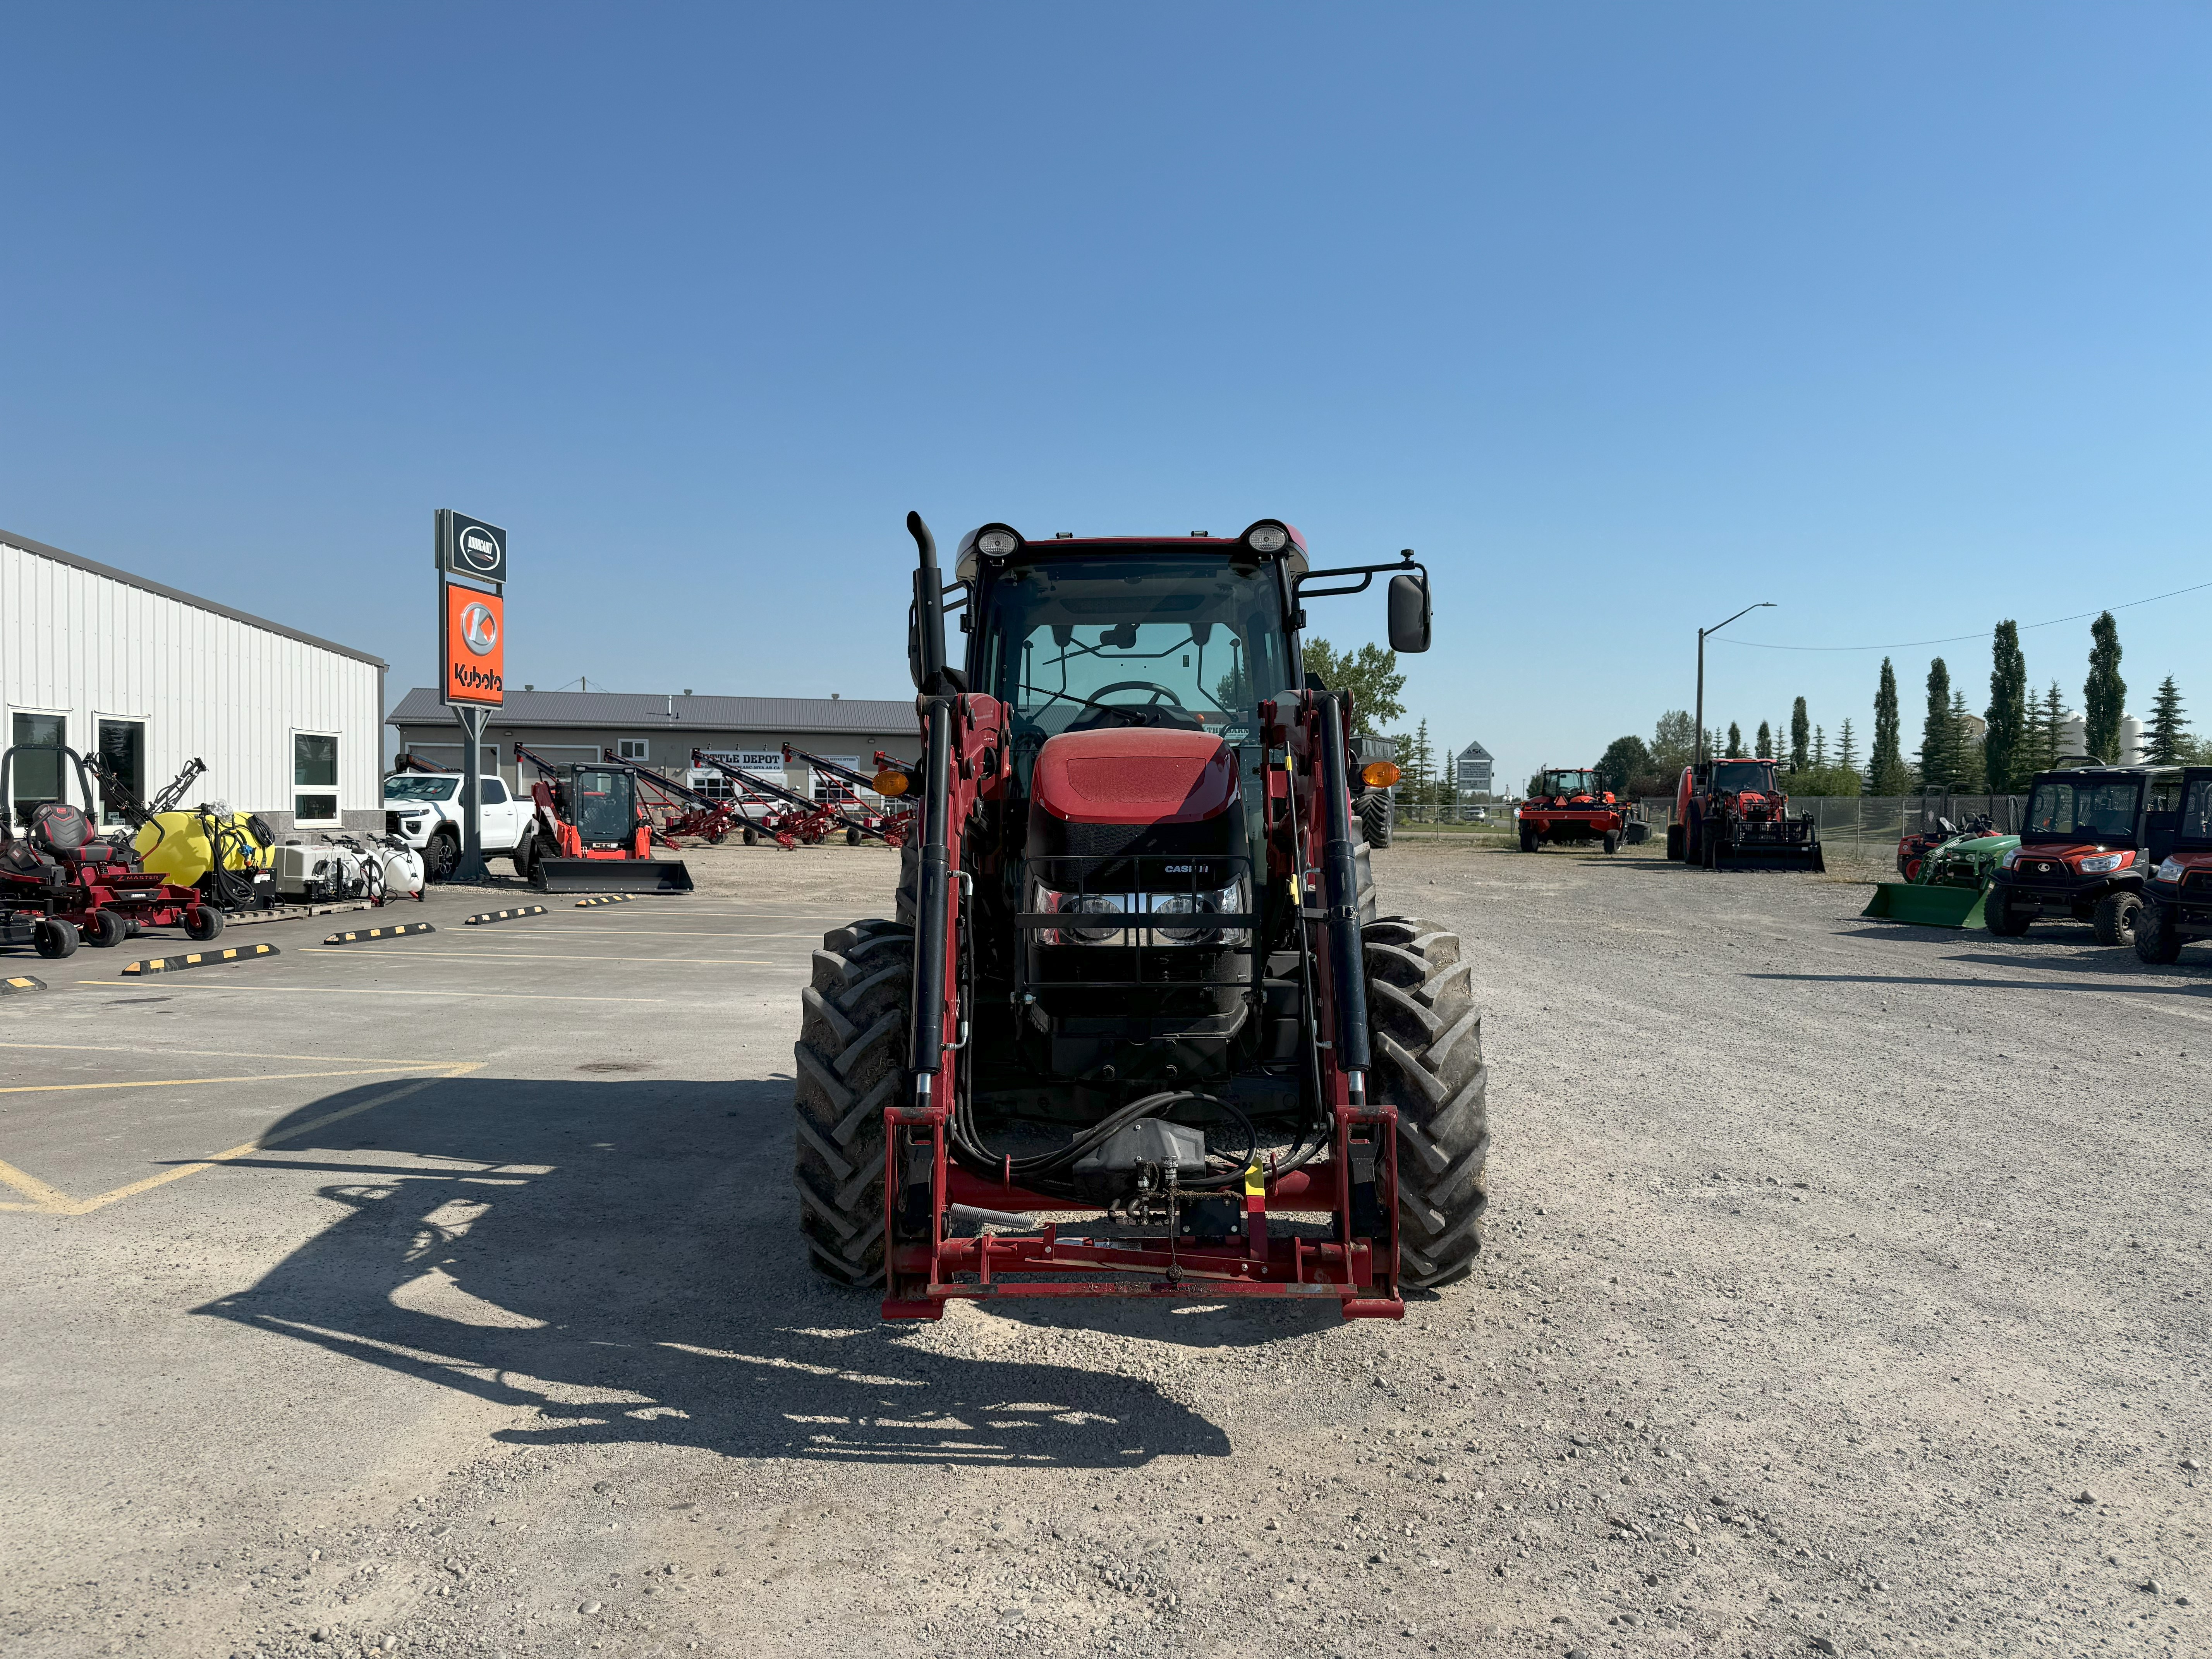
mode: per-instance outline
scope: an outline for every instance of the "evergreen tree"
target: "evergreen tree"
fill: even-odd
[[[2023,770],[2029,743],[2025,658],[2019,642],[2017,623],[2008,619],[1997,624],[1994,637],[1990,705],[1986,712],[1987,729],[1983,752],[1989,793],[2011,793],[2028,774]]]
[[[2166,676],[2154,700],[2152,719],[2146,735],[2148,761],[2159,764],[2182,764],[2192,750],[2185,732],[2187,725],[2181,699],[2173,676]]]
[[[1410,764],[1407,769],[1414,787],[1413,798],[1417,800],[1427,799],[1426,790],[1433,780],[1433,753],[1425,717],[1418,724],[1409,751]]]
[[[1972,736],[1972,720],[1963,690],[1954,690],[1948,722],[1952,738],[1952,780],[1949,787],[1956,792],[1969,793],[1984,793],[1985,781],[1982,744]]]
[[[2118,762],[2120,726],[2127,687],[2118,671],[2122,655],[2115,620],[2110,611],[2105,611],[2092,625],[2093,647],[2089,656],[2090,672],[2084,687],[2085,743],[2091,754],[2107,762]]]
[[[1725,754],[1729,757],[1737,757],[1742,754],[1742,738],[1740,726],[1732,721],[1728,732],[1728,745]]]
[[[1955,739],[1950,716],[1952,696],[1948,667],[1941,657],[1932,659],[1926,683],[1926,704],[1920,760],[1923,787],[1937,789],[1951,787],[1956,773]]]
[[[1870,791],[1877,795],[1902,795],[1909,786],[1909,772],[1902,756],[1897,682],[1891,659],[1884,658],[1880,673],[1875,711],[1874,738],[1869,773]]]
[[[1790,764],[1793,770],[1803,770],[1808,764],[1809,720],[1806,699],[1801,696],[1795,699],[1790,726]]]
[[[2062,693],[2057,682],[2053,681],[2038,705],[2033,723],[2034,753],[2032,764],[2024,776],[2032,777],[2033,772],[2051,769],[2055,763],[2059,752],[2064,714]]]
[[[1856,755],[1852,723],[1847,717],[1839,728],[1837,763],[1839,767],[1847,770],[1856,770]]]
[[[1755,756],[1760,758],[1771,758],[1772,742],[1771,727],[1768,723],[1762,721],[1757,730]]]
[[[1816,726],[1811,759],[1813,769],[1825,769],[1828,764],[1827,744],[1824,727]]]

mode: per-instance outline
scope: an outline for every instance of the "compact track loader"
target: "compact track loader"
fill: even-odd
[[[844,1285],[881,1288],[885,1318],[936,1319],[950,1299],[1012,1297],[1298,1297],[1333,1302],[1346,1317],[1401,1317],[1406,1286],[1439,1286],[1468,1273],[1480,1247],[1488,1133],[1480,1017],[1456,936],[1378,907],[1355,814],[1351,700],[1304,674],[1297,653],[1306,600],[1363,591],[1387,574],[1392,647],[1425,650],[1431,633],[1425,569],[1413,560],[1315,571],[1295,531],[1263,519],[1237,537],[1030,540],[1002,523],[963,537],[948,587],[926,525],[908,516],[918,550],[908,654],[922,721],[922,759],[878,781],[882,793],[915,799],[894,914],[828,933],[803,997],[795,1105],[799,1225],[814,1267]],[[966,666],[945,661],[945,599],[966,601]]]

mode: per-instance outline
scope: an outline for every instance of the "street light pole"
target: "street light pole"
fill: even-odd
[[[1705,644],[1707,635],[1717,633],[1754,608],[1774,608],[1774,602],[1761,602],[1747,607],[1717,625],[1698,629],[1697,671],[1695,763],[1701,764],[1705,758],[1705,730],[1703,720],[1705,666]]]

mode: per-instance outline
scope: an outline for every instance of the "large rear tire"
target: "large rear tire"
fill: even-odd
[[[2107,894],[2097,905],[2091,920],[2098,944],[2108,946],[2133,946],[2143,907],[2141,895],[2132,889],[2121,889]]]
[[[799,1203],[799,1230],[814,1270],[842,1285],[860,1289],[882,1282],[884,1268],[884,1109],[911,1091],[906,1059],[913,940],[908,927],[872,918],[829,933],[812,960],[812,983],[802,992],[802,1032],[795,1047],[794,1176]]]
[[[2178,960],[2184,941],[2172,927],[2172,913],[2155,899],[2146,898],[2135,932],[2132,948],[2145,964],[2158,965],[2172,964]]]
[[[1486,1202],[1487,1070],[1482,1057],[1480,1024],[1458,937],[1416,919],[1391,916],[1367,924],[1363,930],[1377,1097],[1396,1108],[1401,1277],[1418,1288],[1437,1288],[1468,1274],[1479,1253]]]

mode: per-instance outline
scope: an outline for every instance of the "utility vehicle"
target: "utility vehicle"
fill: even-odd
[[[2212,768],[2191,767],[2184,770],[2181,784],[2181,806],[2171,845],[2144,884],[2142,894],[2143,907],[2132,941],[2138,957],[2148,963],[2172,963],[2185,943],[2212,938]]]
[[[2132,945],[2147,875],[2169,852],[2179,827],[2183,773],[2179,767],[2107,766],[2099,763],[2037,774],[2032,783],[2020,845],[2000,859],[1985,904],[1985,924],[1992,935],[2021,936],[2037,920],[2060,919],[2089,922],[2103,945]]]

